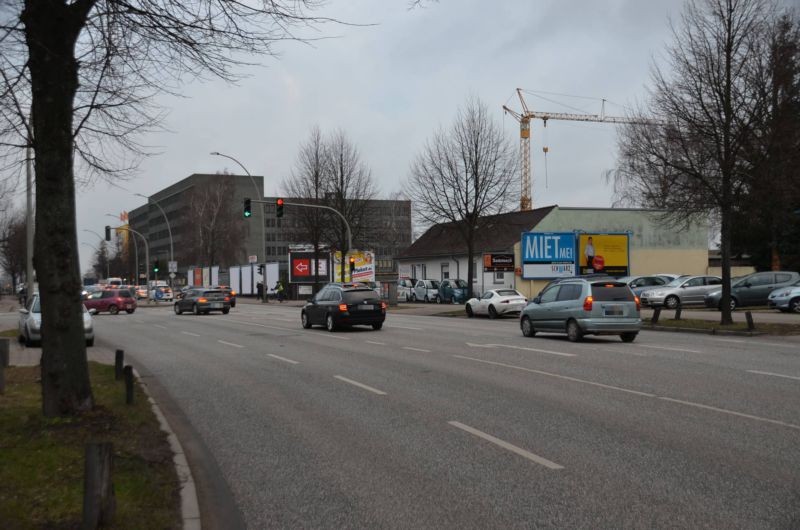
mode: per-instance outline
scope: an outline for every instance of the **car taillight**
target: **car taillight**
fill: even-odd
[[[340,304],[338,307],[341,313],[342,312],[346,312],[348,309],[348,308],[347,304]]]
[[[593,306],[593,297],[591,296],[587,296],[584,300],[583,307],[584,311],[591,311]]]
[[[209,301],[206,298],[202,297],[200,298],[198,298],[198,302],[201,303],[206,303]]]
[[[225,301],[229,302],[230,300],[230,299],[227,295],[224,299],[224,301]]]
[[[635,296],[636,310],[640,312],[641,306],[640,298],[637,296]]]
[[[235,291],[231,291],[230,295],[232,296],[236,296],[237,293]]]
[[[381,309],[383,310],[387,309],[387,305],[385,301],[384,303],[382,300],[381,305]]]

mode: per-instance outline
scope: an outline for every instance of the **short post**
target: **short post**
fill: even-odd
[[[133,372],[132,366],[126,365],[123,370],[125,382],[126,394],[126,405],[133,405],[134,395]]]
[[[751,311],[747,311],[745,312],[745,316],[747,323],[747,327],[749,331],[753,331],[755,328],[753,319]]]
[[[5,391],[5,367],[1,362],[0,364],[0,395],[4,395]]]
[[[675,320],[680,320],[681,318],[682,307],[680,305],[676,308],[675,315]]]
[[[83,520],[81,528],[86,530],[109,526],[113,523],[116,506],[112,475],[113,471],[113,443],[87,443],[85,451],[84,489],[83,508]]]
[[[653,310],[653,314],[651,318],[651,325],[653,325],[657,324],[660,317],[661,309],[662,308],[656,308]]]
[[[119,380],[123,378],[124,355],[124,350],[118,348],[115,353],[115,380]]]
[[[0,340],[0,364],[3,367],[9,367],[10,358],[9,360],[10,353],[10,339],[6,337],[2,337]]]

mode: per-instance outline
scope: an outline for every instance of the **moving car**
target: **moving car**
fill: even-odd
[[[151,300],[164,301],[173,301],[173,291],[168,285],[166,281],[151,281],[150,284],[149,297]]]
[[[353,284],[328,284],[315,295],[301,310],[301,321],[304,328],[308,329],[315,325],[324,325],[329,332],[344,326],[361,325],[371,325],[374,330],[380,330],[385,320],[386,314],[386,303],[381,300],[374,290],[363,285]]]
[[[435,280],[427,279],[423,279],[417,281],[417,282],[412,293],[411,301],[414,302],[421,300],[427,303],[436,301],[438,296],[439,281]]]
[[[190,311],[195,315],[204,314],[208,314],[212,311],[220,311],[224,314],[228,314],[231,308],[230,297],[224,294],[223,290],[210,288],[197,288],[186,291],[181,299],[175,301],[173,308],[176,314],[180,315],[185,311]]]
[[[731,298],[730,305],[732,310],[740,306],[767,305],[770,293],[780,288],[789,286],[800,280],[800,276],[797,272],[779,271],[770,271],[754,273],[743,277],[731,283]],[[708,293],[705,297],[704,302],[707,307],[720,309],[722,293],[721,288]]]
[[[769,294],[768,299],[768,303],[769,307],[778,309],[783,312],[789,312],[800,313],[800,281],[794,282],[794,284],[776,289]]]
[[[633,342],[641,328],[640,303],[626,283],[613,280],[595,280],[573,279],[568,281],[561,282],[548,288],[525,307],[520,316],[520,327],[524,336],[533,337],[539,332],[566,333],[570,341],[578,342],[587,334],[602,335],[619,335],[623,342]]]
[[[220,286],[215,286],[211,288],[218,289],[222,291],[230,300],[230,307],[232,308],[236,306],[236,299],[237,293],[228,286],[222,285]]]
[[[509,314],[520,313],[527,303],[527,299],[520,293],[514,289],[506,289],[486,290],[480,298],[472,298],[467,301],[465,308],[467,316],[471,318],[475,315],[487,315],[493,319],[503,315]]]
[[[445,279],[440,282],[438,292],[437,302],[442,303],[446,303],[459,304],[463,303],[467,300],[469,291],[467,282],[460,279]]]
[[[19,336],[19,340],[27,346],[32,346],[41,342],[41,314],[40,299],[38,293],[35,293],[25,308],[19,310],[19,319],[18,324]],[[94,337],[93,320],[91,314],[84,304],[83,309],[83,323],[86,345],[90,347],[94,345]]]
[[[653,307],[659,307],[663,306],[669,309],[675,309],[680,306],[693,305],[702,305],[706,294],[721,287],[721,279],[716,276],[688,276],[678,278],[665,285],[643,291],[640,296],[641,304]]]
[[[409,302],[412,298],[412,293],[414,290],[414,286],[416,285],[417,279],[413,278],[402,278],[398,280],[397,292],[397,300],[402,301]]]
[[[94,310],[97,312],[108,312],[111,314],[117,314],[122,310],[131,315],[137,309],[137,301],[130,291],[126,289],[106,289],[90,294],[84,301],[84,305],[90,310]]]

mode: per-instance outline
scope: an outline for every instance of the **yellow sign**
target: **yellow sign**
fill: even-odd
[[[346,256],[346,261],[344,264],[344,279],[341,278],[341,251],[334,252],[334,267],[332,273],[333,281],[342,281],[346,282],[355,281],[375,281],[375,262],[374,253],[369,251],[351,251]],[[352,257],[355,259],[353,274],[351,279],[349,258]]]
[[[578,257],[580,274],[606,273],[615,276],[625,276],[629,274],[629,236],[625,234],[579,234],[579,250]]]

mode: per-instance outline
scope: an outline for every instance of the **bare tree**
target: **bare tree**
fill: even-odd
[[[473,278],[474,270],[473,260],[475,234],[480,228],[480,219],[485,216],[503,212],[508,205],[515,202],[513,183],[516,172],[516,153],[504,136],[501,128],[491,119],[487,105],[472,96],[458,112],[453,124],[447,129],[441,129],[430,139],[412,164],[408,192],[414,202],[415,215],[422,224],[452,223],[456,226],[467,248],[468,264],[468,278]]]
[[[722,324],[731,324],[730,292],[731,236],[736,205],[741,203],[752,167],[746,156],[764,105],[753,86],[752,75],[757,68],[760,35],[765,31],[770,10],[766,0],[689,0],[681,17],[681,27],[673,27],[674,42],[669,49],[669,72],[654,65],[649,105],[638,119],[653,118],[660,120],[660,125],[632,124],[621,129],[619,140],[619,170],[614,174],[616,192],[623,201],[664,209],[663,220],[674,225],[690,223],[693,219],[714,216],[720,221],[722,270]]]
[[[233,191],[232,180],[223,177],[194,187],[188,191],[187,205],[184,211],[185,218],[181,224],[184,231],[181,238],[180,260],[202,266],[220,265],[225,267],[239,262],[238,257],[242,255],[245,229],[245,225],[239,214],[239,210],[230,202]]]
[[[360,237],[366,228],[365,215],[368,201],[375,197],[376,191],[370,170],[362,160],[359,151],[342,130],[338,130],[328,139],[324,191],[327,205],[339,211],[347,221],[352,231],[351,237],[354,241]],[[341,250],[342,258],[340,265],[340,279],[344,280],[345,254],[351,250],[347,247],[346,226],[338,218],[327,223],[326,237]]]
[[[272,55],[275,42],[297,38],[298,28],[328,21],[307,16],[308,9],[317,7],[317,0],[264,0],[249,2],[222,2],[211,0],[6,0],[0,3],[0,148],[0,167],[19,166],[24,148],[31,144],[35,154],[37,208],[36,212],[35,261],[42,302],[42,379],[43,413],[47,416],[74,414],[93,406],[81,320],[80,287],[75,219],[75,160],[80,164],[84,175],[119,175],[135,167],[143,152],[136,140],[138,132],[157,126],[160,114],[153,104],[154,96],[166,92],[178,93],[184,79],[208,75],[233,81],[236,69],[247,63],[241,58],[258,54]]]
[[[5,216],[0,224],[0,264],[5,272],[9,274],[12,278],[12,282],[16,286],[21,279],[26,269],[26,218],[24,212],[17,212]]]

